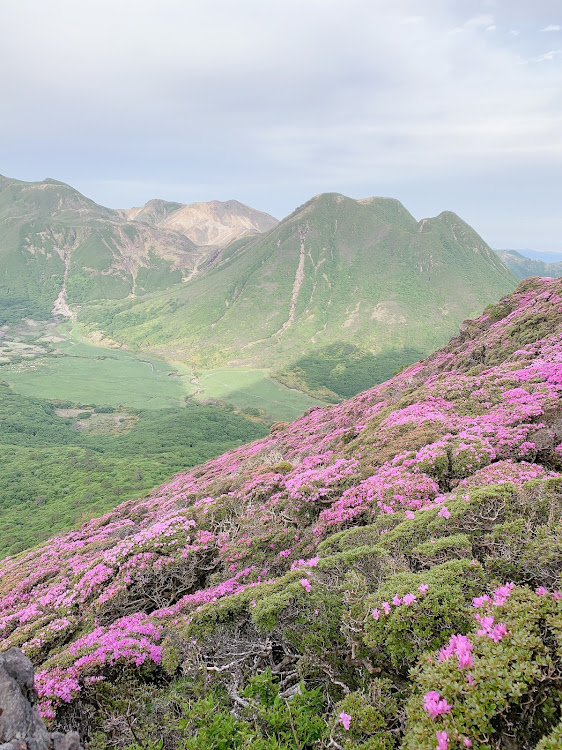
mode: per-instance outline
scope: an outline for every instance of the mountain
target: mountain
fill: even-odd
[[[515,252],[527,258],[535,260],[541,260],[549,263],[562,261],[562,252],[552,251],[539,251],[526,248],[517,250],[512,248],[505,248],[495,251],[497,252]]]
[[[71,306],[82,306],[94,300],[125,299],[168,288],[191,277],[218,257],[217,249],[228,239],[270,228],[277,222],[272,217],[236,202],[185,205],[153,200],[140,209],[117,211],[100,206],[68,185],[51,179],[29,183],[0,176],[0,322],[16,322],[24,318],[48,319],[51,315],[71,316]]]
[[[68,304],[82,305],[93,299],[117,299],[165,288],[182,280],[196,265],[200,253],[191,241],[179,233],[150,227],[142,223],[126,221],[115,212],[93,202],[68,185],[49,179],[31,184],[0,176],[0,317],[11,322],[25,317],[48,318],[53,313],[69,316]]]
[[[39,668],[36,684],[42,713],[55,729],[78,729],[91,747],[231,748],[306,749],[325,747],[418,750],[480,748],[554,750],[562,738],[562,594],[560,590],[562,507],[562,281],[532,278],[475,320],[467,321],[447,346],[389,381],[340,404],[312,410],[292,424],[278,423],[267,437],[179,475],[146,498],[128,502],[72,532],[0,564],[0,649],[19,646]],[[443,223],[459,236],[461,226],[447,216]]]
[[[118,212],[127,219],[145,222],[161,228],[174,230],[180,232],[198,246],[210,246],[221,248],[244,236],[267,232],[279,224],[278,220],[268,214],[247,206],[235,200],[202,202],[187,204],[174,203],[160,200],[151,200],[142,207],[122,210]]]
[[[547,262],[543,260],[529,258],[515,250],[500,250],[496,251],[499,256],[517,278],[522,279],[531,276],[535,276],[557,278],[562,276],[562,261],[558,262]]]
[[[353,383],[354,393],[378,379],[383,380],[405,362],[412,362],[443,344],[465,317],[477,313],[515,287],[516,280],[492,250],[468,225],[450,211],[418,223],[398,201],[386,198],[351,199],[339,194],[323,194],[311,199],[266,234],[244,238],[228,246],[215,266],[182,286],[149,298],[87,311],[82,319],[107,331],[112,338],[155,351],[162,356],[203,366],[273,367],[286,384],[319,392],[315,382],[331,380],[331,390],[340,395],[350,395],[341,390]]]

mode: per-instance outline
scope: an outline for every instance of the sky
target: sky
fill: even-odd
[[[107,207],[129,207],[157,197],[182,202],[236,199],[281,218],[319,192],[339,192],[354,198],[380,195],[398,198],[419,219],[452,209],[475,228],[492,247],[562,251],[562,0],[9,0],[0,1],[0,174],[24,180],[59,179]]]

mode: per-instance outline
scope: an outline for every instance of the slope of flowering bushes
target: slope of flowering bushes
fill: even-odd
[[[339,405],[313,410],[292,424],[275,424],[267,439],[242,447],[178,476],[143,500],[127,502],[103,517],[26,554],[0,563],[0,634],[3,649],[18,645],[35,663],[42,714],[57,727],[78,727],[90,747],[169,748],[339,748],[441,750],[470,747],[480,750],[549,750],[561,746],[562,698],[562,280],[531,279],[475,321],[468,321],[448,346],[385,383]]]

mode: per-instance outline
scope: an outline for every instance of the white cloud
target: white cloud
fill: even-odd
[[[461,27],[462,29],[467,30],[474,30],[485,29],[485,30],[494,25],[494,16],[487,14],[481,14],[473,17],[467,20]]]
[[[487,27],[485,29],[486,32],[491,32],[496,30],[497,28],[498,27],[494,24]]]
[[[552,61],[562,55],[562,49],[557,49],[555,50],[551,50],[545,53],[540,55],[534,59],[535,62]]]
[[[474,0],[268,0],[210,0],[188,3],[183,0],[113,0],[20,0],[2,6],[0,29],[0,86],[3,92],[0,138],[11,146],[12,164],[45,163],[51,176],[69,180],[71,171],[86,173],[83,183],[103,183],[119,193],[123,206],[128,185],[166,186],[166,197],[173,199],[172,185],[178,184],[177,200],[197,200],[196,185],[208,196],[228,185],[229,197],[243,194],[244,186],[260,185],[260,195],[275,194],[279,185],[310,186],[314,193],[324,189],[370,191],[366,185],[394,185],[396,181],[474,177],[475,188],[501,169],[561,164],[562,107],[559,96],[562,84],[561,66],[545,64],[561,52],[527,47],[529,32],[517,36],[515,29],[538,29],[543,21],[522,16],[531,5],[527,0],[497,0],[491,12],[470,16]],[[512,30],[511,35],[485,32],[496,26]],[[27,178],[20,166],[10,174]]]
[[[561,31],[562,27],[560,25],[556,24],[549,24],[549,25],[542,29],[540,30],[543,32],[557,32]]]

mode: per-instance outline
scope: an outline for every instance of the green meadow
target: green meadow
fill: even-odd
[[[312,405],[324,403],[295,389],[290,388],[271,378],[265,369],[222,368],[202,371],[196,377],[189,367],[181,363],[171,363],[137,352],[94,345],[85,340],[76,326],[61,324],[57,331],[63,341],[58,341],[51,352],[5,365],[0,369],[0,378],[16,392],[24,396],[84,405],[90,404],[148,410],[183,407],[186,402],[213,401],[229,405],[240,411],[268,422],[295,419]]]
[[[129,407],[140,409],[159,409],[182,406],[194,390],[190,382],[191,371],[181,365],[174,365],[149,357],[139,356],[125,350],[104,348],[83,342],[76,338],[76,334],[69,331],[72,337],[58,344],[53,354],[4,366],[0,372],[0,377],[19,394],[49,400],[70,401],[74,403]]]
[[[261,416],[268,421],[293,421],[311,406],[325,403],[301,392],[287,387],[270,377],[267,371],[262,369],[245,369],[219,368],[211,370],[205,370],[198,373],[198,381],[202,389],[198,397],[226,402],[238,409],[257,416]]]
[[[179,471],[209,459],[233,447],[266,435],[271,422],[293,420],[318,401],[271,378],[266,370],[221,369],[201,371],[197,377],[185,364],[168,362],[128,350],[98,346],[83,339],[79,326],[25,323],[12,330],[2,329],[0,379],[0,556],[17,553],[91,518],[101,515],[125,499],[141,495]]]

